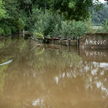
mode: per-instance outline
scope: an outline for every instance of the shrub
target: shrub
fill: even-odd
[[[0,35],[4,35],[4,30],[1,26],[0,29]]]
[[[46,36],[49,35],[53,35],[54,33],[55,26],[57,23],[59,27],[61,23],[61,21],[58,15],[54,15],[48,12],[47,11],[45,15],[42,11],[39,16],[38,14],[37,20],[35,17],[36,21],[34,22],[34,26],[32,30],[35,31],[33,30],[37,30],[37,32],[41,32],[42,33]]]
[[[68,38],[66,39],[70,38],[74,38],[74,37],[78,38],[82,36],[85,32],[88,32],[89,27],[87,26],[85,22],[77,21],[79,22],[77,22],[73,20],[74,21],[62,21],[61,23],[61,27],[58,31],[58,29],[56,26],[55,29],[56,27],[55,32],[57,31],[59,35],[60,34],[62,37],[63,38]]]
[[[11,29],[8,25],[4,24],[3,24],[1,28],[2,30],[1,34],[4,36],[6,36],[10,34],[11,33]]]
[[[73,21],[72,24],[72,32],[73,36],[79,38],[85,33],[89,32],[89,25],[86,24],[86,20],[85,22],[81,21],[75,22],[77,21]]]
[[[61,23],[61,27],[60,31],[59,31],[61,36],[63,37],[61,38],[66,38],[73,37],[72,34],[72,26],[70,22],[68,21],[62,21]]]
[[[21,31],[24,27],[25,26],[24,22],[20,17],[18,20],[14,20],[13,23],[14,26],[16,27],[17,31]]]
[[[34,37],[37,37],[41,39],[42,41],[44,39],[44,35],[41,33],[39,33],[35,31],[33,34]]]
[[[38,35],[35,33],[43,34],[41,35],[47,36],[51,36],[56,37],[54,36],[58,37],[61,36],[61,38],[67,38],[65,39],[77,37],[78,38],[82,36],[85,32],[89,32],[89,27],[87,23],[87,21],[79,21],[77,22],[73,20],[74,21],[63,20],[63,17],[55,13],[56,14],[53,14],[48,11],[45,12],[47,13],[45,13],[38,9],[34,9],[33,8],[32,13],[28,19],[27,27],[28,25],[29,27],[28,26],[29,30],[29,31],[33,33],[33,37],[34,36]]]

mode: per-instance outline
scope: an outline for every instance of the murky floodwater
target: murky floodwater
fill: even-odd
[[[55,45],[37,45],[36,42],[32,41],[18,40],[7,40],[5,41],[0,41],[0,64],[4,63],[10,60],[12,60],[12,62],[8,64],[0,66],[0,108],[108,108],[108,65],[107,61],[104,61],[108,58],[107,53],[108,52],[98,51],[83,51],[85,52],[78,51],[78,49],[74,47],[70,47]],[[100,57],[103,61],[100,61]],[[97,56],[99,59],[96,59]]]

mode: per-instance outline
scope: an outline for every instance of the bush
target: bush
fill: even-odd
[[[14,26],[16,27],[17,31],[21,31],[24,27],[25,26],[24,22],[20,17],[18,20],[14,20],[13,23]]]
[[[15,19],[17,20],[13,19],[12,19],[6,18],[8,19],[4,19],[0,20],[1,26],[0,24],[0,28],[2,28],[1,32],[0,33],[1,34],[4,36],[6,36],[10,34],[11,32],[13,34],[19,31],[23,30],[23,29],[25,25],[23,20],[21,19],[23,18]]]
[[[55,34],[54,33],[54,30],[57,23],[59,27],[61,23],[61,20],[59,16],[58,15],[54,15],[48,12],[47,11],[45,15],[42,11],[39,15],[37,11],[37,16],[38,14],[37,18],[33,18],[36,19],[32,21],[34,21],[34,26],[33,26],[31,31],[36,31],[45,35],[46,36]]]
[[[33,33],[34,32],[41,33],[46,36],[49,35],[53,35],[53,32],[56,24],[60,25],[61,21],[60,17],[58,16],[60,15],[54,15],[51,13],[47,11],[46,10],[46,14],[43,14],[45,13],[38,9],[34,9],[33,8],[32,13],[28,19],[27,18],[27,22],[26,25],[27,23],[26,27],[29,31]]]
[[[77,22],[73,20],[74,21],[61,21],[61,25],[60,29],[56,26],[54,31],[57,32],[59,32],[57,33],[63,37],[61,38],[67,38],[65,39],[71,38],[75,38],[73,37],[79,38],[86,32],[90,32],[88,30],[89,28],[87,24],[85,23],[87,22],[83,22],[79,21]]]
[[[50,35],[54,36],[55,35],[54,32],[55,27],[59,26],[57,27],[60,28],[61,26],[61,21],[62,21],[60,16],[56,14],[53,15],[53,14],[47,12],[47,14],[45,14],[43,21],[44,19],[44,34],[45,36]]]
[[[29,31],[33,33],[33,37],[34,36],[38,35],[35,33],[38,33],[48,37],[49,36],[57,37],[61,36],[61,38],[67,38],[65,39],[77,37],[78,38],[82,36],[85,32],[90,32],[88,31],[89,29],[89,25],[88,27],[87,21],[79,21],[77,22],[73,20],[74,21],[63,20],[63,17],[57,14],[53,14],[48,11],[45,12],[47,13],[45,13],[38,9],[34,9],[33,8],[32,13],[28,19],[28,21],[27,25],[29,29]]]
[[[85,22],[81,21],[75,22],[77,21],[73,21],[72,24],[72,32],[73,36],[79,38],[85,33],[89,32],[89,26],[90,25],[86,24],[86,20]]]
[[[6,36],[10,34],[11,32],[11,28],[8,26],[5,27],[5,32]]]
[[[36,37],[41,39],[42,41],[44,39],[44,35],[41,33],[39,33],[35,31],[33,34],[33,37]]]
[[[72,24],[68,21],[62,21],[61,24],[61,29],[59,30],[60,34],[62,37],[63,38],[68,38],[73,37],[72,32]]]
[[[1,26],[0,29],[0,35],[4,35],[4,30]]]
[[[41,10],[33,8],[32,11],[32,13],[29,17],[29,19],[26,15],[25,18],[26,16],[26,21],[25,30],[32,32],[34,32],[36,29],[35,30],[36,22],[40,20],[40,18],[39,20],[41,14],[43,17],[43,12]]]
[[[0,34],[3,34],[1,35],[6,36],[10,34],[11,33],[11,29],[8,25],[4,24],[3,24],[1,28],[1,33]]]

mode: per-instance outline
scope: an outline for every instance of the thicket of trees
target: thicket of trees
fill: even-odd
[[[4,4],[3,4],[2,0],[0,0],[0,19],[6,16],[5,15],[6,12],[4,8]]]
[[[108,6],[106,5],[104,6],[103,7],[100,11],[97,11],[97,12],[93,10],[92,15],[92,24],[95,25],[102,25],[104,20],[106,20],[104,19],[108,20]]]
[[[103,5],[99,3],[98,0],[94,0],[97,2],[93,3],[93,0],[69,0],[26,0],[0,0],[0,35],[2,36],[6,36],[10,34],[14,34],[24,29],[27,31],[30,31],[33,35],[34,36],[38,36],[42,37],[45,36],[49,36],[53,35],[54,36],[61,35],[64,37],[62,38],[67,37],[67,38],[75,36],[80,37],[83,33],[88,32],[89,26],[87,26],[89,20],[88,19],[90,16],[90,7],[94,7],[94,9],[101,9],[99,8]]]

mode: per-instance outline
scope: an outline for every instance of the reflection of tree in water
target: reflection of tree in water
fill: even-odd
[[[102,87],[104,87],[103,90],[108,89],[107,84],[107,68],[103,68],[99,67],[100,63],[97,64],[92,62],[83,61],[78,55],[74,53],[70,53],[64,50],[63,51],[55,50],[45,50],[44,46],[43,46],[39,48],[32,41],[28,42],[27,42],[23,40],[19,40],[21,41],[16,41],[9,45],[10,46],[5,49],[7,50],[9,54],[9,58],[11,54],[14,58],[13,62],[9,65],[5,73],[8,73],[8,75],[5,79],[4,89],[3,93],[4,97],[1,99],[7,100],[10,102],[6,105],[14,105],[10,107],[13,108],[15,107],[18,108],[21,106],[27,108],[28,104],[30,108],[36,107],[34,106],[41,107],[52,107],[50,108],[57,107],[68,108],[72,107],[79,108],[84,107],[89,108],[93,107],[100,108],[104,107],[107,108],[107,102],[104,100],[107,100],[107,93],[102,90]],[[4,56],[8,53],[4,52]],[[1,56],[4,58],[6,57]]]
[[[0,66],[0,95],[3,91],[4,81],[5,76],[6,78],[6,73],[4,73],[7,68],[7,65],[3,66]]]
[[[101,88],[101,90],[106,90],[104,89],[108,90],[107,82],[108,78],[107,72],[108,70],[108,68],[104,68],[100,67],[100,63],[98,63],[97,67],[96,64],[93,62],[81,61],[79,64],[79,66],[75,66],[74,68],[74,65],[71,67],[69,72],[65,72],[67,73],[67,76],[76,78],[82,76],[80,77],[84,79],[82,80],[84,80],[86,89],[89,89],[90,87],[91,90],[95,88],[97,88],[95,89]]]

